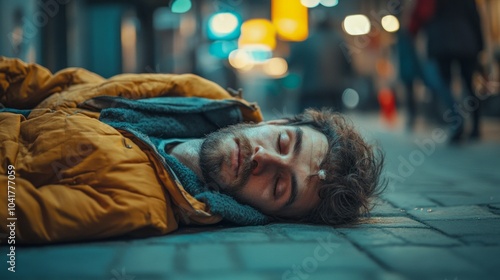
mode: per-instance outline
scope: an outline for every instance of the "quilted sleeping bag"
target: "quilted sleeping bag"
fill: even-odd
[[[86,240],[125,235],[132,236],[148,236],[165,234],[176,230],[180,223],[191,224],[212,224],[221,221],[220,215],[212,213],[205,203],[190,195],[163,165],[154,150],[132,134],[121,131],[99,120],[100,111],[83,108],[78,104],[100,96],[122,97],[128,99],[141,99],[165,96],[176,97],[200,97],[217,100],[234,100],[239,106],[244,121],[260,122],[263,118],[258,107],[232,95],[215,83],[192,74],[123,74],[107,79],[81,68],[68,68],[54,74],[40,65],[25,63],[17,59],[0,57],[0,102],[3,107],[17,109],[25,113],[0,112],[0,204],[0,233],[9,236],[13,227],[7,228],[7,218],[15,224],[15,243],[47,243]],[[0,237],[2,244],[6,244],[8,239]]]

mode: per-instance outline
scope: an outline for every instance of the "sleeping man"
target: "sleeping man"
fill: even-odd
[[[237,225],[259,225],[275,221],[287,221],[339,225],[355,222],[370,209],[370,202],[379,192],[382,184],[379,179],[384,157],[367,144],[344,117],[329,110],[310,110],[291,118],[264,122],[258,107],[230,94],[215,84],[194,75],[134,74],[119,75],[107,80],[83,69],[71,68],[52,74],[37,64],[27,64],[15,59],[0,58],[0,102],[5,108],[0,110],[0,158],[2,162],[0,168],[1,200],[7,202],[0,210],[0,218],[12,222],[14,226],[1,225],[0,232],[19,243],[47,243],[86,240],[118,236],[151,236],[165,234],[176,230],[180,224],[212,224],[224,221]]]

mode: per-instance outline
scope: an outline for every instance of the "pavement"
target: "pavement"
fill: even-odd
[[[437,126],[419,125],[414,133],[408,133],[398,124],[391,126],[383,125],[377,116],[353,115],[354,121],[367,138],[377,139],[385,151],[387,164],[383,174],[390,179],[388,187],[371,213],[359,226],[333,228],[328,226],[293,224],[271,224],[263,226],[245,227],[212,226],[208,227],[185,227],[172,234],[159,237],[127,240],[119,239],[80,243],[31,247],[16,247],[16,273],[7,271],[7,246],[0,247],[2,268],[0,279],[95,279],[118,280],[163,279],[288,279],[292,280],[319,279],[448,279],[500,279],[500,123],[498,119],[485,119],[481,141],[468,141],[451,146],[442,140],[447,131]]]

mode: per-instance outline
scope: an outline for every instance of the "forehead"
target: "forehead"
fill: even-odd
[[[319,167],[321,163],[326,155],[328,148],[328,141],[326,137],[323,133],[316,130],[308,126],[299,126],[303,131],[303,142],[304,152],[301,156],[305,158],[305,159],[309,157],[311,161],[311,168],[314,170],[310,170],[315,174],[319,171]]]
[[[303,149],[297,160],[297,166],[295,167],[297,171],[297,178],[299,187],[298,192],[298,198],[295,204],[291,206],[288,212],[289,215],[301,215],[308,212],[319,203],[319,199],[317,186],[318,180],[318,176],[310,176],[318,173],[320,165],[323,161],[328,151],[328,140],[324,134],[308,126],[300,126],[303,131]]]

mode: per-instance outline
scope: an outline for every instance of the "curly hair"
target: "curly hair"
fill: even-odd
[[[387,185],[387,181],[379,179],[384,163],[384,155],[381,149],[367,143],[344,116],[328,109],[316,110],[308,108],[305,112],[290,119],[289,125],[307,125],[324,134],[328,140],[328,152],[319,167],[326,171],[326,179],[319,180],[318,191],[320,199],[320,204],[308,214],[300,219],[300,222],[305,222],[334,225],[344,225],[357,222],[362,215],[368,213],[372,208],[371,201],[380,195]]]

